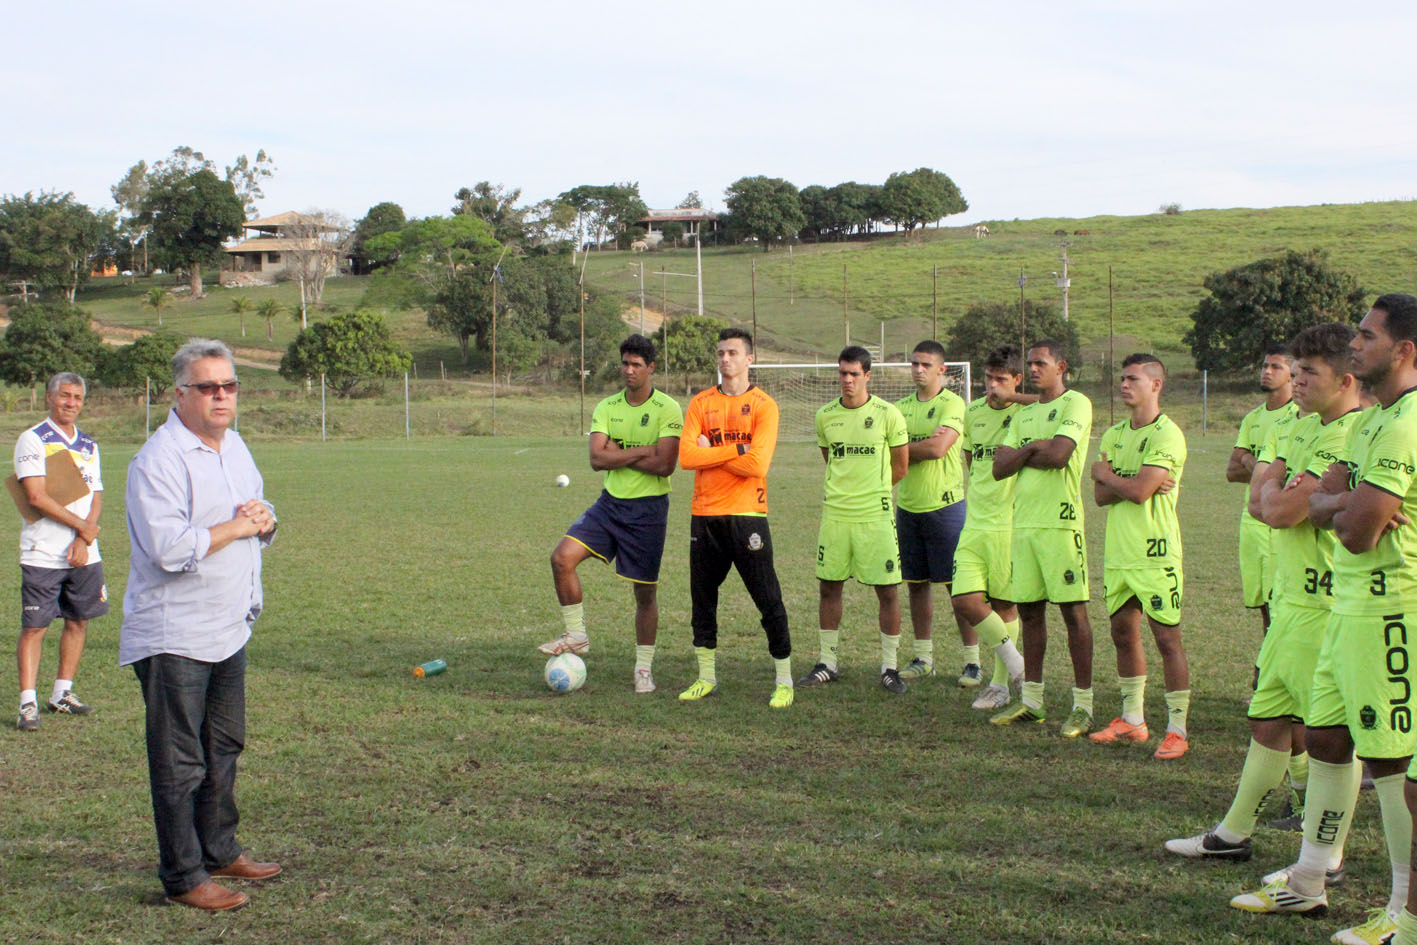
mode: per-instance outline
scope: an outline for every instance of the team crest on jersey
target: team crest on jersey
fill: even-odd
[[[741,409],[741,415],[746,416],[750,414],[751,407],[747,404],[744,404]]]
[[[1055,420],[1057,416],[1057,411],[1058,410],[1054,409],[1049,412],[1047,419],[1050,422]]]
[[[845,443],[836,442],[830,444],[829,451],[832,458],[837,459],[844,458],[845,452]]]
[[[643,414],[640,422],[640,426],[644,427],[648,425],[649,419],[649,413]]]
[[[1012,415],[1005,417],[1001,425],[1001,428],[1004,429],[1008,428],[1010,424],[1012,419]]]
[[[874,419],[873,417],[867,417],[864,421],[864,427],[868,429],[872,427]]]
[[[1072,585],[1076,582],[1076,576],[1072,569],[1066,569],[1063,573],[1063,579],[1065,584]]]
[[[1163,603],[1162,598],[1158,594],[1153,594],[1150,599],[1151,606],[1153,610],[1158,610],[1162,609]]]
[[[927,414],[927,419],[930,419],[934,417],[936,411],[936,407],[931,407]]]
[[[1359,719],[1361,727],[1366,730],[1372,730],[1376,728],[1377,720],[1376,712],[1372,706],[1368,705],[1364,705],[1360,710],[1359,715]]]
[[[755,551],[759,551],[763,546],[763,542],[759,533],[755,532],[750,534],[747,540],[747,545],[750,550]]]
[[[1138,452],[1144,452],[1146,448],[1149,438],[1143,438],[1137,448]]]

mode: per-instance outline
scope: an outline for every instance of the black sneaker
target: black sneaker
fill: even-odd
[[[1286,798],[1284,807],[1277,818],[1267,820],[1267,826],[1272,829],[1295,832],[1302,832],[1304,810],[1302,801],[1296,790],[1290,788],[1290,796]]]
[[[982,673],[980,665],[976,663],[967,663],[964,667],[960,675],[957,680],[957,685],[961,688],[977,688],[981,683]]]
[[[907,690],[907,685],[900,677],[898,670],[894,669],[886,669],[881,673],[880,682],[883,688],[890,692],[897,694],[904,694]]]
[[[820,662],[815,665],[811,671],[796,682],[797,687],[807,687],[825,684],[839,681],[840,675],[837,670],[832,669]]]

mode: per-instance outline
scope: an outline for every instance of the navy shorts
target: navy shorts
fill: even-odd
[[[902,579],[909,582],[947,583],[952,579],[955,553],[964,523],[966,510],[965,499],[930,512],[914,513],[898,508],[896,519]]]
[[[22,607],[21,626],[25,628],[47,628],[57,616],[70,620],[86,620],[108,614],[107,594],[101,561],[91,564],[75,568],[49,568],[22,565],[21,603]]]
[[[565,535],[581,544],[597,557],[607,562],[613,561],[618,575],[634,582],[657,584],[666,535],[669,501],[668,495],[628,499],[619,499],[602,490],[599,499],[571,525]]]

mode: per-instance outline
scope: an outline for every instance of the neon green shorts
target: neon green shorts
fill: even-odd
[[[1072,603],[1089,601],[1089,592],[1085,538],[1082,529],[1016,527],[1011,533],[1011,578],[1008,600],[1028,603],[1047,600],[1052,603]]]
[[[1180,624],[1183,578],[1181,567],[1161,567],[1125,569],[1104,567],[1104,591],[1108,615],[1114,614],[1132,598],[1136,598],[1144,614],[1159,623],[1169,626],[1176,626]]]
[[[894,519],[889,517],[863,522],[842,522],[823,517],[819,529],[816,576],[823,581],[843,581],[853,577],[860,583],[868,585],[892,585],[901,583],[897,537]]]
[[[1288,718],[1302,723],[1309,715],[1315,668],[1331,616],[1328,610],[1294,606],[1278,600],[1274,603],[1269,630],[1265,636],[1257,659],[1258,679],[1247,714],[1249,718],[1258,720]]]
[[[955,553],[951,592],[953,596],[982,592],[994,600],[1007,600],[1010,589],[1010,556],[1011,534],[1009,530],[988,530],[967,528],[961,533]]]
[[[1239,532],[1239,560],[1244,606],[1254,608],[1268,604],[1273,585],[1275,572],[1275,560],[1271,551],[1271,528],[1250,518],[1241,521]]]
[[[1371,759],[1399,759],[1413,754],[1414,739],[1413,718],[1413,670],[1407,615],[1363,616],[1332,614],[1316,663],[1307,724],[1311,728],[1346,726],[1354,742],[1358,757]]]

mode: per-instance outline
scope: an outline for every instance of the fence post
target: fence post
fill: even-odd
[[[321,436],[322,442],[326,442],[326,375],[322,371],[321,378]]]
[[[145,440],[151,436],[151,408],[150,385],[150,377],[145,377]]]
[[[1208,370],[1203,370],[1202,377],[1202,435],[1206,436],[1208,417]]]
[[[409,375],[406,371],[405,376],[405,431],[406,439],[411,439],[411,428],[409,398]]]

